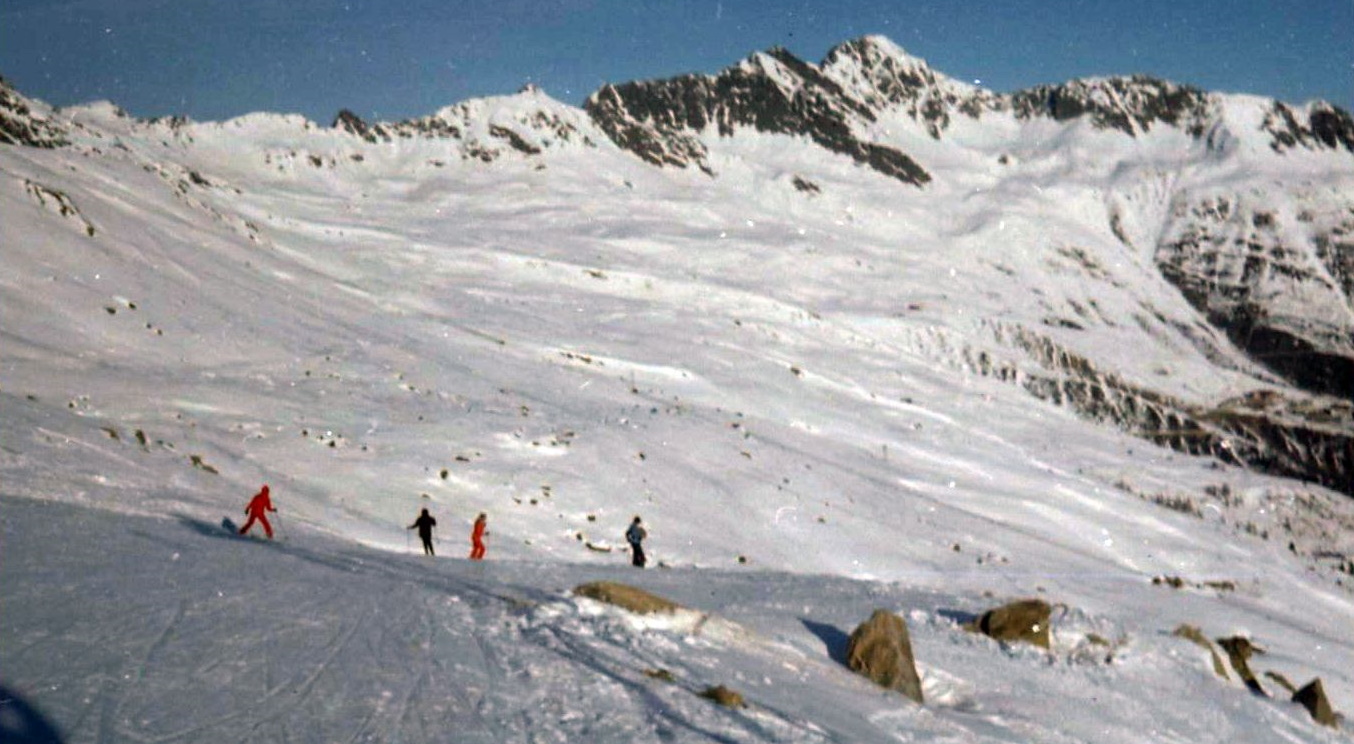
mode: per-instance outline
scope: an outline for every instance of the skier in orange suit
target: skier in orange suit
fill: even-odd
[[[487,515],[480,512],[474,524],[471,537],[472,543],[472,550],[469,557],[473,560],[481,560],[485,557],[486,547],[483,541],[487,524]]]

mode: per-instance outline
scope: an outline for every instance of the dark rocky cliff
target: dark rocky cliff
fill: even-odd
[[[845,155],[885,175],[917,187],[929,182],[932,176],[910,156],[892,147],[859,139],[852,125],[876,119],[871,108],[853,97],[819,68],[801,60],[779,47],[753,57],[714,76],[691,75],[659,81],[607,85],[589,97],[584,107],[597,125],[618,145],[657,166],[696,167],[710,174],[708,154],[698,135],[708,132],[731,137],[740,129],[805,137],[829,151]]]

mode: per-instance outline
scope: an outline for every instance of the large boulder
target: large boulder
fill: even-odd
[[[1338,727],[1338,719],[1326,696],[1320,678],[1316,678],[1294,694],[1292,700],[1303,705],[1317,722],[1323,725],[1331,727]]]
[[[867,677],[881,686],[900,692],[918,703],[923,703],[923,694],[910,643],[910,638],[905,622],[896,614],[879,608],[850,635],[847,648],[847,664],[854,671]]]
[[[1010,603],[983,613],[979,618],[965,625],[968,630],[982,633],[997,640],[1005,642],[1026,642],[1045,649],[1050,648],[1051,605],[1039,599],[1027,599]]]

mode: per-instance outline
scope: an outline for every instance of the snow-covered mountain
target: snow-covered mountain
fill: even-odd
[[[1300,110],[1276,101],[1219,94],[1140,76],[1076,81],[1001,95],[944,77],[882,37],[866,37],[833,49],[820,67],[805,63],[781,48],[757,55],[715,76],[699,75],[605,87],[588,99],[587,111],[618,145],[659,166],[697,167],[713,176],[709,153],[719,142],[755,132],[801,138],[911,185],[934,190],[956,213],[982,193],[995,195],[984,208],[999,215],[1003,190],[1057,179],[1060,189],[1078,188],[1083,208],[1072,215],[1055,199],[1031,215],[1001,214],[996,224],[1027,219],[1035,231],[1054,214],[1073,217],[1077,224],[1045,231],[1036,241],[1088,259],[1079,269],[1095,281],[1103,263],[1133,256],[1155,264],[1150,277],[1124,281],[1131,294],[1157,292],[1163,279],[1193,306],[1193,313],[1162,315],[1144,296],[1108,316],[1091,310],[1090,298],[1066,298],[1061,310],[1039,299],[1046,316],[1021,328],[1019,345],[1064,346],[1072,335],[1075,354],[1098,366],[1079,339],[1101,335],[1086,327],[1134,323],[1148,334],[1147,348],[1171,335],[1230,367],[1215,337],[1218,330],[1255,362],[1300,389],[1340,399],[1316,402],[1267,390],[1267,408],[1282,407],[1284,417],[1217,407],[1218,400],[1156,400],[1157,384],[1072,373],[1074,389],[1055,394],[1088,412],[1194,452],[1208,452],[1354,492],[1354,416],[1354,293],[1354,195],[1349,178],[1354,162],[1354,122],[1347,113],[1318,101]],[[976,238],[1004,245],[1006,238],[980,229],[977,235],[935,236],[938,242]],[[1026,292],[1024,282],[992,278],[1012,294]],[[1064,327],[1076,333],[1050,333],[1040,326]]]
[[[951,79],[879,36],[842,44],[817,66],[773,48],[715,74],[605,86],[578,109],[536,90],[460,103],[414,121],[370,123],[343,111],[330,126],[267,112],[223,122],[133,119],[109,102],[56,110],[0,83],[0,402],[0,552],[0,680],[55,717],[73,740],[227,739],[241,707],[186,713],[214,683],[286,724],[257,738],[352,738],[443,740],[429,725],[475,722],[484,738],[704,741],[1139,741],[1150,725],[1154,740],[1348,741],[1277,700],[1254,700],[1237,679],[1222,680],[1170,631],[1187,622],[1216,637],[1243,634],[1270,653],[1254,664],[1300,684],[1320,676],[1337,710],[1354,709],[1354,178],[1354,127],[1348,114],[1318,101],[1300,106],[1138,77],[1081,80],[1003,95]],[[875,602],[910,619],[930,708],[875,697],[834,660],[839,641]],[[266,657],[233,662],[233,643],[270,643],[267,628],[212,623],[214,562],[269,577],[277,596],[221,579],[219,591],[304,626],[288,588],[340,632],[331,644],[287,646],[285,664],[309,671],[283,685]],[[731,617],[751,646],[677,627],[635,626],[566,592],[593,572],[630,578],[699,610]],[[1067,606],[1053,651],[1012,650],[967,637],[957,623],[990,602],[1035,594]],[[406,524],[426,505],[456,551],[474,513],[491,514],[491,569],[408,560]],[[277,562],[210,532],[267,481],[291,529]],[[760,708],[714,713],[682,695],[723,663]],[[422,637],[418,612],[383,630],[366,594],[386,580],[421,613],[455,615]],[[650,524],[654,554],[669,571],[624,572],[619,533],[636,511]],[[468,653],[484,654],[469,674],[478,690],[449,707],[420,691]],[[163,627],[90,618],[57,624],[118,575],[117,617],[157,617]],[[64,641],[112,648],[87,666],[43,656]],[[65,523],[90,543],[44,558],[38,545],[56,540]],[[160,539],[176,558],[143,573],[130,569]],[[643,671],[676,668],[686,682],[655,693]],[[85,680],[128,674],[143,700]],[[355,672],[377,666],[385,689],[347,684]],[[201,666],[176,665],[195,643],[211,646]],[[1113,712],[1079,696],[1103,686]],[[100,554],[121,570],[80,572]],[[285,710],[283,691],[304,697],[303,713]],[[461,613],[443,594],[478,597]],[[1114,650],[1088,652],[1093,634]]]

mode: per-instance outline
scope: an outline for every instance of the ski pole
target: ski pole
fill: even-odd
[[[274,520],[276,521],[279,540],[286,540],[284,532],[282,520],[280,514],[280,512],[274,511]]]

